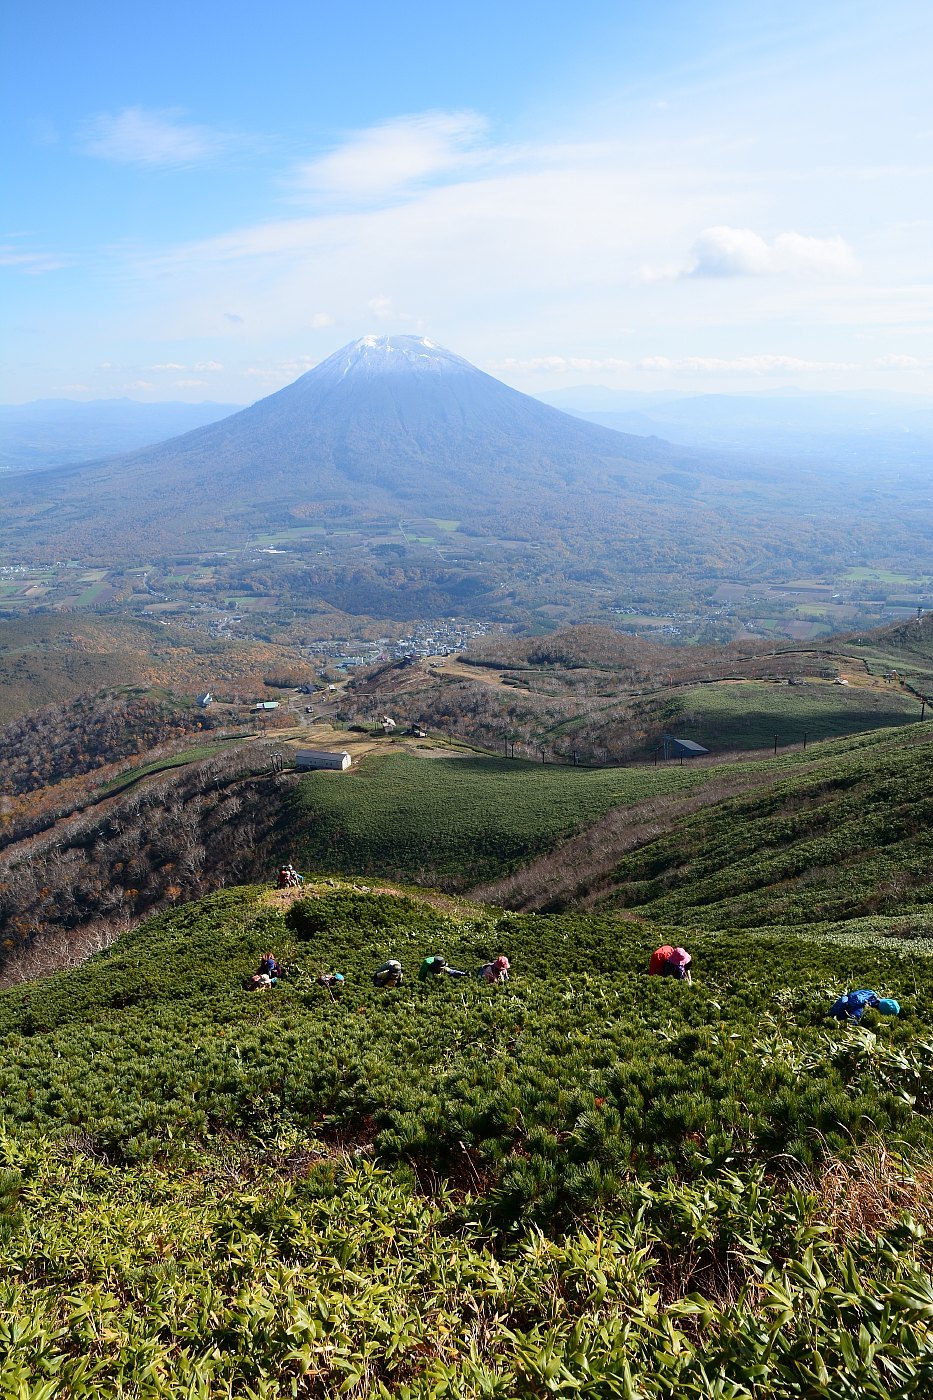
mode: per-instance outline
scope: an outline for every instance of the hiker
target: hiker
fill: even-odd
[[[285,868],[286,870],[288,887],[297,888],[303,884],[303,877],[297,871],[292,864],[288,864]]]
[[[502,984],[508,981],[510,966],[508,958],[500,954],[497,958],[481,967],[478,971],[478,976],[488,984]]]
[[[247,990],[256,991],[268,990],[276,986],[285,973],[271,952],[266,952],[261,957],[258,969],[244,984]]]
[[[451,967],[443,956],[435,955],[426,957],[420,966],[418,975],[419,980],[426,981],[429,977],[444,974],[457,978],[467,977],[468,973]]]
[[[290,882],[289,875],[289,870],[287,866],[284,866],[279,869],[278,876],[278,888],[281,889],[289,887]]]
[[[684,948],[664,944],[650,956],[648,975],[672,976],[693,985],[690,967],[692,960],[691,956]]]
[[[373,985],[378,988],[395,988],[402,984],[404,974],[401,963],[394,959],[390,959],[381,966],[373,975]]]
[[[268,975],[273,981],[273,983],[283,975],[281,966],[277,961],[271,952],[266,952],[261,958],[259,966],[258,973]]]
[[[859,1024],[865,1011],[871,1009],[876,1010],[885,1015],[900,1015],[900,1004],[892,998],[881,997],[872,989],[860,989],[841,994],[829,1009],[828,1015],[837,1019],[847,1021],[852,1024]]]
[[[317,984],[325,988],[330,992],[331,996],[335,998],[341,994],[345,983],[345,979],[344,975],[337,972],[326,973],[322,972],[317,979]]]

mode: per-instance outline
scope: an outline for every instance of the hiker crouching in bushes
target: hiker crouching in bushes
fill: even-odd
[[[419,980],[425,981],[430,977],[444,974],[456,978],[468,977],[468,973],[451,967],[443,956],[435,955],[426,957],[420,966],[418,974]]]
[[[245,984],[248,990],[256,991],[269,989],[277,984],[284,974],[282,968],[270,951],[262,955],[257,972],[252,975]]]
[[[649,976],[656,975],[673,977],[683,980],[692,986],[692,978],[690,970],[692,959],[690,954],[681,947],[673,947],[669,945],[663,945],[651,955],[648,972]]]
[[[339,997],[343,990],[345,982],[345,976],[337,972],[322,972],[316,980],[318,985],[323,987],[328,990],[333,1000]]]
[[[401,985],[404,975],[401,963],[394,959],[390,959],[381,966],[373,975],[373,985],[378,988],[395,988]]]
[[[499,955],[496,959],[480,967],[477,974],[479,978],[489,984],[502,984],[508,981],[510,968],[509,959],[504,955]]]
[[[872,989],[860,989],[842,994],[829,1009],[828,1013],[831,1017],[851,1023],[859,1024],[866,1010],[873,1009],[885,1015],[900,1015],[900,1004],[892,998],[882,998]]]

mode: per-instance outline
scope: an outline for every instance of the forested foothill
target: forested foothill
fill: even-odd
[[[80,695],[67,702],[44,706],[0,728],[0,794],[18,797],[132,756],[142,755],[159,746],[188,735],[221,728],[230,718],[223,712],[138,692],[108,692]]]
[[[238,701],[261,697],[267,675],[300,674],[303,680],[310,680],[313,673],[308,661],[287,643],[270,644],[257,639],[213,636],[203,628],[130,617],[119,614],[37,613],[17,618],[0,619],[0,726],[54,702],[63,702],[87,693],[131,687],[178,693],[191,699],[209,689],[217,700]]]

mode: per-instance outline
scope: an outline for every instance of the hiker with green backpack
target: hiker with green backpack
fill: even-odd
[[[432,955],[424,958],[419,968],[418,976],[420,981],[426,981],[430,978],[442,975],[458,978],[468,977],[469,973],[451,967],[442,955]]]

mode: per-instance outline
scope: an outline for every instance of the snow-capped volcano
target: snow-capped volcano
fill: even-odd
[[[130,455],[42,476],[44,492],[56,491],[69,519],[93,519],[109,530],[157,535],[161,542],[203,539],[206,526],[212,541],[248,536],[259,522],[340,506],[364,514],[396,512],[475,517],[512,509],[522,501],[578,517],[594,491],[594,511],[604,512],[606,491],[617,497],[620,478],[638,476],[638,464],[670,462],[672,450],[660,442],[625,435],[570,416],[514,390],[457,355],[419,336],[366,336],[343,347],[286,388],[217,423]]]
[[[328,374],[342,378],[348,374],[356,376],[408,373],[420,374],[479,373],[467,360],[425,338],[406,335],[388,336],[367,335],[343,347],[318,365],[311,373],[321,377]]]

